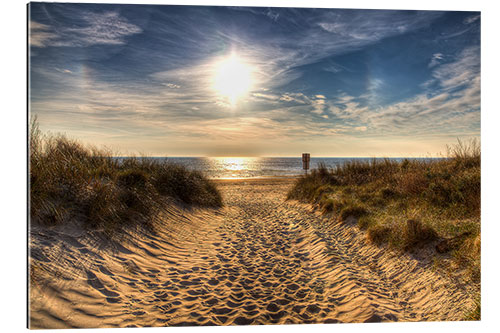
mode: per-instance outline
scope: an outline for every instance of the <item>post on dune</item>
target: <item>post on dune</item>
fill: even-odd
[[[309,168],[310,162],[310,153],[303,153],[302,156],[303,170],[304,168],[306,175]]]

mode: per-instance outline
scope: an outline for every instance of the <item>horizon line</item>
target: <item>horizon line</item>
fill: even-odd
[[[120,156],[111,156],[117,158],[143,158],[141,157],[148,158],[301,158],[301,155],[291,156],[205,156],[186,156],[152,156],[130,155],[122,155]],[[446,156],[311,156],[311,158],[377,158],[375,159],[388,158],[392,159],[395,158],[446,158]]]

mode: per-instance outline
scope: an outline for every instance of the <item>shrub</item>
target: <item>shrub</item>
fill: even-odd
[[[403,172],[399,178],[398,183],[400,189],[402,194],[407,195],[420,195],[424,191],[425,191],[429,184],[428,178],[419,170],[413,171],[407,171]]]

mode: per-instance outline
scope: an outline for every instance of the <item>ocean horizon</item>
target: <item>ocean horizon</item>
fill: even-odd
[[[301,157],[145,157],[152,159],[169,161],[175,164],[182,165],[190,170],[202,172],[207,177],[211,179],[235,179],[258,178],[281,177],[293,177],[303,175],[305,172],[302,165],[302,161]],[[408,157],[374,158],[372,157],[311,157],[310,164],[310,170],[317,168],[320,164],[324,164],[329,168],[334,168],[348,161],[354,160],[359,161],[382,160],[386,159],[394,161],[401,161],[405,159],[412,160],[419,160],[440,159],[429,157],[422,158]],[[116,157],[120,159],[125,159],[129,157]]]

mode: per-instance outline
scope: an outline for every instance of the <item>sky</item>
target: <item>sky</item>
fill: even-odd
[[[118,155],[145,154],[152,156],[299,156],[303,152],[310,152],[312,156],[372,157],[436,156],[458,140],[480,137],[480,13],[461,11],[411,11],[243,7],[223,7],[31,3],[29,12],[30,76],[30,113],[37,116],[42,131],[65,133],[84,142],[113,149]]]

